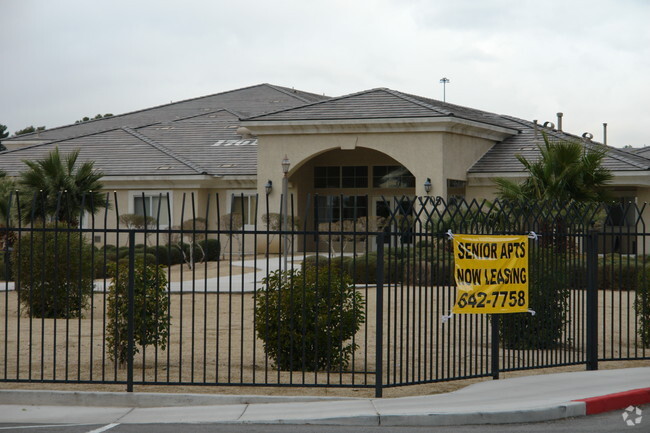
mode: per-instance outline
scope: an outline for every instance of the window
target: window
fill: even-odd
[[[460,180],[451,179],[447,179],[447,203],[450,205],[459,205],[463,202],[465,197],[465,193],[466,181]]]
[[[144,215],[156,219],[159,227],[169,227],[171,224],[169,194],[160,192],[162,193],[133,193],[133,213],[137,215]]]
[[[256,219],[257,205],[257,195],[249,193],[236,193],[232,195],[231,205],[230,209],[232,214],[238,214],[242,216],[242,222],[245,229],[250,229],[254,228]]]
[[[327,222],[334,222],[342,220],[351,220],[368,216],[368,200],[367,196],[317,196],[315,206],[315,216],[317,224]]]
[[[637,213],[635,205],[636,200],[635,197],[628,196],[618,198],[615,203],[610,204],[608,207],[608,217],[605,225],[619,227],[630,227],[636,225]]]
[[[340,167],[315,167],[315,175],[314,179],[315,183],[315,188],[340,188]]]
[[[415,177],[411,174],[409,170],[402,166],[373,166],[373,187],[378,188],[410,188],[415,187]]]
[[[320,167],[315,167],[314,174],[314,188],[367,188],[368,184],[368,166],[322,166]]]

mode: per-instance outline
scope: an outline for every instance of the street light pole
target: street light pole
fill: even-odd
[[[288,270],[288,198],[288,174],[290,166],[290,162],[286,154],[282,162],[283,177],[282,190],[282,213],[283,217],[282,230],[284,234],[283,238],[283,255],[284,271]]]
[[[446,84],[450,82],[450,81],[448,78],[444,77],[440,79],[440,83],[444,84],[443,85],[443,102],[446,102]]]

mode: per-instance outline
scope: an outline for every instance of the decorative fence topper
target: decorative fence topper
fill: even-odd
[[[528,312],[528,284],[529,280],[528,263],[528,235],[453,235],[454,255],[454,275],[458,290],[456,302],[453,308],[454,314],[483,314]]]

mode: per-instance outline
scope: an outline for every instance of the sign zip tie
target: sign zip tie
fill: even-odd
[[[535,240],[539,240],[538,239],[541,235],[536,234],[534,231],[532,231],[528,234],[528,238]]]
[[[537,315],[535,314],[537,313],[533,310],[529,308],[527,311],[529,313],[533,316]]]
[[[443,324],[447,322],[447,321],[453,317],[454,313],[452,312],[448,315],[443,315],[441,319],[441,320]]]
[[[454,238],[454,234],[453,234],[451,229],[448,229],[447,233],[446,231],[446,235],[447,235],[449,240],[453,240]]]

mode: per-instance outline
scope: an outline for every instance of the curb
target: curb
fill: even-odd
[[[67,391],[4,390],[0,390],[0,405],[60,406],[95,407],[118,407],[141,408],[233,405],[252,404],[281,403],[318,402],[350,400],[358,400],[349,397],[270,396],[258,395],[222,395],[200,394],[149,393],[99,392]]]
[[[624,409],[631,405],[634,406],[650,403],[650,388],[641,388],[638,389],[595,397],[577,400],[573,401],[580,402],[584,402],[586,407],[586,415],[592,415],[615,410]]]

